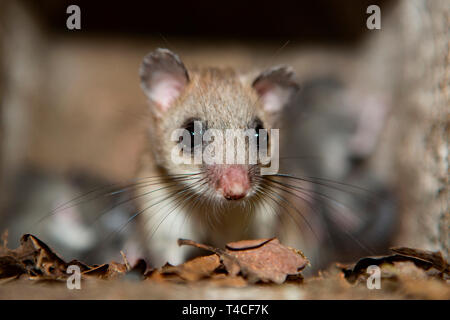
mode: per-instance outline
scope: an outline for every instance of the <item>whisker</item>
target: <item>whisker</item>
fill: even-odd
[[[98,215],[94,221],[94,222],[99,220],[102,216],[113,209],[118,207],[123,204],[151,194],[155,192],[167,189],[172,187],[177,184],[181,181],[187,181],[199,179],[201,178],[191,178],[187,179],[174,181],[169,182],[170,184],[166,186],[161,187],[157,189],[146,192],[145,193],[136,195],[120,202],[112,206],[112,207]],[[161,183],[154,183],[156,184],[152,184],[143,186],[144,187],[160,184]]]
[[[196,181],[187,186],[183,186],[179,189],[175,190],[172,194],[170,194],[161,200],[157,201],[159,202],[154,203],[139,211],[138,214],[142,213],[154,206],[158,205],[170,198],[175,197],[173,200],[175,200],[185,195],[183,194],[187,192],[188,192],[197,184],[203,179],[198,180],[200,181]],[[147,222],[152,219],[154,215],[153,214]],[[163,210],[159,210],[157,211],[161,211]]]
[[[192,197],[196,195],[193,193],[186,199],[180,199],[177,203],[165,216],[159,223],[156,227],[151,233],[151,235],[149,239],[151,239],[155,233],[156,233],[160,226],[167,218],[171,213],[181,205],[181,206],[180,210],[182,208],[186,205],[188,200],[192,198]],[[194,186],[189,186],[189,190],[193,188]],[[206,183],[205,181],[204,183]]]
[[[101,196],[104,195],[104,196],[117,194],[118,192],[113,193],[109,192],[97,195],[91,198],[80,200],[83,198],[91,194],[102,190],[112,186],[116,186],[120,184],[114,183],[116,184],[111,184],[107,186],[103,186],[87,192],[75,198],[60,205],[54,209],[49,213],[45,215],[36,221],[33,225],[38,225],[48,218],[54,215],[66,210],[77,206],[96,199]],[[175,176],[171,179],[178,181],[182,181],[187,174],[181,175],[175,175],[157,176],[138,179],[134,181],[153,179],[157,178]],[[130,189],[135,187],[143,186],[141,187],[146,187],[145,183],[151,185],[147,180],[143,182],[137,182],[133,184],[128,185],[126,188]],[[190,174],[191,177],[197,175],[198,173]],[[74,203],[73,202],[77,200],[81,201]],[[153,184],[158,184],[162,182],[157,182]],[[125,188],[120,191],[123,192],[125,191]]]
[[[313,234],[315,238],[319,241],[319,237],[313,229],[311,225],[304,215],[303,215],[299,209],[294,206],[284,197],[269,186],[267,186],[266,190],[263,191],[263,193],[279,205],[283,207],[294,222],[296,223],[300,230],[302,229],[297,220],[294,219],[288,209],[282,204],[269,195],[271,194],[275,196],[276,196],[282,200],[287,204],[294,210],[295,210],[307,225]]]
[[[200,202],[200,201],[204,196],[201,195],[201,190],[199,190],[192,204],[190,204],[191,208],[187,213],[185,216],[183,223],[183,224],[188,223],[189,218],[191,217],[195,210],[195,209]],[[200,189],[204,186],[203,185],[208,183],[208,181],[205,181],[205,183],[197,187]]]
[[[206,181],[202,182],[199,186],[198,182],[200,182],[204,180],[208,180],[205,178],[203,178],[190,188],[191,190],[196,189],[201,189],[204,185],[208,183],[208,181]],[[187,200],[192,199],[190,198],[196,197],[197,202],[198,202],[200,197],[196,196],[199,191],[195,192],[195,190],[191,192],[191,194]],[[187,217],[189,214],[189,212],[188,211],[185,215],[182,225],[180,227],[186,222]],[[185,198],[185,204],[187,204],[191,207],[191,203],[187,202]],[[178,213],[179,214],[180,210]]]
[[[256,197],[260,200],[267,212],[267,208],[266,208],[265,204],[269,205],[270,208],[272,212],[272,214],[275,214],[281,226],[283,224],[283,220],[281,217],[280,213],[271,205],[269,201],[263,197],[265,196],[260,187],[257,187],[255,194]]]
[[[59,205],[51,211],[54,212],[68,205],[73,202],[91,194],[95,192],[114,187],[115,186],[119,186],[123,185],[128,186],[132,186],[148,182],[147,180],[159,178],[169,178],[173,179],[182,178],[187,175],[191,176],[196,174],[185,174],[169,175],[165,175],[146,177],[135,179],[129,180],[133,183],[124,184],[123,182],[119,183],[113,183],[106,185],[101,186],[81,194],[70,200]],[[118,192],[107,192],[104,194],[114,194]]]
[[[282,188],[278,186],[274,185],[269,185],[273,188],[277,188],[296,197],[301,200],[314,212],[318,215],[320,216],[320,214],[314,206],[313,201],[312,203],[313,196],[309,194],[305,193],[301,193],[302,195],[311,197],[310,198],[310,199],[304,197],[299,194],[297,194],[288,189]],[[277,183],[283,186],[285,185],[277,181],[274,181],[268,178],[263,177],[265,183]],[[330,236],[328,229],[327,231],[327,236],[330,240],[331,238],[331,234]]]
[[[187,187],[180,188],[176,190],[172,193],[167,196],[163,199],[157,202],[150,205],[145,208],[138,211],[134,214],[119,228],[111,232],[101,243],[101,245],[105,244],[107,242],[114,236],[118,234],[123,231],[124,228],[133,220],[138,216],[147,210],[154,206],[159,204],[168,199],[172,197],[176,194],[178,196],[182,195],[185,191],[186,193],[192,185],[193,184],[197,183],[197,181],[192,183]],[[95,248],[90,252],[94,252],[94,251],[99,248]],[[88,258],[90,254],[86,255],[86,259]]]
[[[362,187],[342,182],[332,180],[323,178],[304,176],[306,177],[298,177],[287,174],[277,173],[279,174],[267,175],[267,176],[287,178],[302,181],[313,183],[319,185],[337,190],[343,192],[356,193],[354,194],[361,195],[356,191],[364,192],[368,196],[373,197],[376,201],[376,196],[373,191],[366,189]],[[335,184],[353,189],[354,190],[346,190],[333,185],[331,183]],[[330,183],[326,184],[325,182]]]
[[[281,185],[289,189],[289,188],[294,189],[300,192],[301,191],[303,195],[308,195],[312,197],[310,194],[304,192],[309,192],[317,195],[321,197],[322,198],[332,201],[335,205],[342,208],[346,208],[350,210],[350,212],[356,212],[356,210],[350,206],[346,204],[342,203],[330,196],[326,194],[319,191],[314,190],[305,188],[300,186],[288,184],[278,181],[267,178],[265,178],[265,179],[277,184]],[[323,203],[333,209],[330,204],[325,201]]]
[[[344,228],[340,228],[340,230],[341,230],[354,241],[364,250],[368,252],[370,254],[374,254],[373,250],[372,250],[368,247],[365,245],[359,240]],[[303,188],[298,187],[299,186],[285,185],[288,187],[292,187],[301,193],[302,189]],[[284,186],[284,184],[278,181],[274,181],[270,179],[266,178],[266,179]],[[292,193],[295,197],[296,195],[290,191],[283,188],[279,188],[282,189],[286,192]],[[329,239],[331,240],[331,235],[330,235],[328,230],[327,229],[327,234]],[[325,205],[330,205],[326,202],[324,202]],[[330,197],[331,200],[337,201]],[[349,206],[348,209],[352,210]],[[333,215],[333,220],[335,220],[334,216]],[[313,190],[309,190],[307,191],[311,191]],[[298,197],[302,199],[304,198]],[[333,243],[332,240],[331,243]]]

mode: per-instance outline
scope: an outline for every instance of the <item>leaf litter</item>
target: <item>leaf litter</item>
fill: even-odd
[[[392,248],[392,255],[373,257],[365,257],[353,264],[343,264],[339,263],[315,277],[305,280],[302,275],[302,271],[311,264],[301,251],[284,245],[276,238],[245,240],[229,243],[223,248],[217,248],[185,239],[178,239],[179,246],[188,245],[207,250],[212,254],[197,257],[176,266],[167,264],[159,268],[150,268],[144,259],[140,259],[132,267],[122,251],[123,262],[111,262],[99,265],[90,265],[77,260],[66,262],[46,244],[31,234],[26,234],[21,237],[19,248],[9,249],[4,236],[0,250],[0,285],[18,280],[38,282],[66,282],[70,274],[66,272],[69,266],[75,265],[80,268],[82,280],[96,279],[103,280],[123,279],[156,284],[180,284],[228,287],[248,287],[256,284],[275,285],[290,283],[301,287],[306,290],[310,289],[311,297],[316,298],[319,286],[327,290],[327,294],[319,294],[319,298],[329,295],[334,291],[340,294],[352,288],[365,286],[370,274],[367,267],[375,265],[380,268],[382,281],[389,281],[390,290],[408,298],[429,298],[450,299],[450,266],[441,253],[410,248]],[[343,298],[359,298],[351,294],[344,294]]]

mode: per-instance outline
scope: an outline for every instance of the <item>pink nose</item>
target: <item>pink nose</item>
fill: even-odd
[[[231,167],[225,168],[218,182],[219,188],[222,192],[223,196],[228,200],[237,200],[245,197],[250,189],[250,183],[247,169],[243,167],[239,166],[229,166]]]

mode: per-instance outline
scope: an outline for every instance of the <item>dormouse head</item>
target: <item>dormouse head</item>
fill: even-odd
[[[141,87],[148,98],[152,116],[150,132],[152,147],[158,164],[170,174],[195,173],[202,176],[212,196],[220,199],[237,200],[252,196],[258,184],[261,162],[251,162],[249,156],[245,156],[245,162],[229,163],[225,154],[231,154],[226,147],[227,131],[238,130],[255,133],[257,143],[256,149],[260,148],[259,129],[266,129],[270,139],[270,129],[276,129],[278,117],[298,88],[291,68],[275,67],[258,74],[240,74],[231,69],[204,68],[188,70],[177,55],[166,49],[158,49],[145,56],[140,69]],[[183,155],[193,159],[195,150],[208,150],[215,156],[219,155],[223,161],[195,163],[180,163],[173,160],[174,147],[183,146],[187,147],[182,150]],[[232,152],[236,159],[243,153],[249,153],[250,139],[234,136],[235,148]],[[191,137],[189,143],[183,139],[173,139],[174,132],[180,129]],[[223,153],[208,147],[213,141],[223,145]],[[223,132],[222,141],[216,136],[206,140],[207,133]],[[244,149],[238,149],[240,139],[244,139]],[[197,137],[204,137],[206,141]]]

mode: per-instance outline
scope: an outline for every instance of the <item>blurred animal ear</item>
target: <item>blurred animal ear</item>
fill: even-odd
[[[283,107],[287,104],[294,93],[298,90],[299,86],[294,80],[294,73],[292,69],[287,67],[274,67],[262,73],[254,80],[252,85],[260,97],[263,107],[267,112],[274,113],[281,111]]]
[[[149,99],[154,102],[160,111],[164,112],[168,110],[183,91],[189,82],[189,75],[184,65],[176,54],[167,49],[159,48],[145,56],[140,68],[140,73],[141,87]]]

